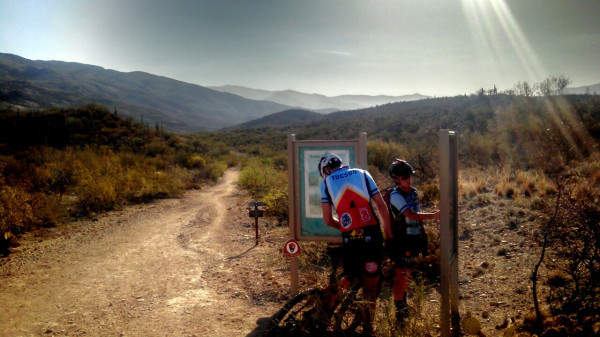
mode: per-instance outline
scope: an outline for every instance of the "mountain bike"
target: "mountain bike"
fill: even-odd
[[[329,283],[324,289],[318,288],[312,288],[301,292],[286,302],[284,306],[271,317],[263,335],[267,337],[288,336],[298,337],[303,336],[356,336],[370,333],[372,329],[367,309],[369,303],[362,298],[361,280],[350,280],[342,275],[341,268],[341,246],[331,246],[326,249],[332,261],[332,267],[329,279]]]

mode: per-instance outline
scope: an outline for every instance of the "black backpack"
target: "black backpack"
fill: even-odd
[[[383,198],[387,206],[390,218],[392,231],[395,238],[404,245],[406,242],[407,236],[406,231],[407,225],[405,216],[396,212],[391,204],[391,194],[397,187],[389,187],[384,190]],[[427,244],[428,240],[427,235],[424,228],[422,228],[421,235],[420,239],[421,251],[424,256],[428,255],[427,248]]]

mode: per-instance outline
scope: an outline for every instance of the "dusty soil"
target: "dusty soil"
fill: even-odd
[[[247,201],[234,185],[238,172],[230,170],[216,186],[187,192],[182,198],[162,200],[109,213],[90,220],[29,234],[20,240],[21,245],[7,258],[1,259],[0,285],[0,336],[250,336],[259,334],[260,326],[257,321],[275,311],[287,289],[283,283],[287,279],[280,275],[282,285],[269,280],[271,272],[263,272],[265,239],[261,237],[262,244],[255,245],[254,219],[248,216]],[[273,272],[283,274],[282,270]]]
[[[260,244],[255,244],[254,219],[249,217],[247,206],[251,199],[234,185],[238,172],[230,169],[217,185],[187,192],[182,198],[166,199],[107,213],[94,218],[30,233],[19,240],[21,244],[9,257],[0,259],[0,336],[260,336],[264,321],[278,309],[289,294],[289,271],[281,251],[288,230],[276,224],[276,220],[265,218],[259,220]],[[529,275],[537,258],[535,245],[531,244],[532,220],[507,211],[502,203],[494,202],[486,206],[471,209],[467,204],[460,204],[461,240],[459,245],[461,313],[469,311],[481,321],[485,333],[489,336],[502,335],[503,330],[494,328],[510,318],[523,318],[532,308]],[[433,290],[427,301],[433,316],[439,314],[439,295]],[[303,277],[301,287],[311,286]]]

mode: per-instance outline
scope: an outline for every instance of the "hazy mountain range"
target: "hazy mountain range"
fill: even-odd
[[[588,86],[584,86],[571,88],[566,88],[566,90],[565,90],[567,94],[600,94],[600,83],[597,84]]]
[[[226,86],[246,93],[225,92],[224,88],[217,90],[139,71],[126,73],[107,69],[97,66],[61,61],[33,61],[15,55],[0,53],[0,108],[8,108],[25,110],[72,107],[90,103],[100,103],[117,110],[119,114],[131,117],[136,120],[142,120],[152,126],[156,123],[161,123],[167,130],[189,132],[215,130],[246,122],[278,112],[296,108],[329,112],[347,109],[354,109],[399,100],[394,97],[387,99],[382,96],[354,96],[329,98],[323,95],[307,94],[291,91],[275,92],[230,86]],[[257,97],[256,93],[260,93],[265,97]],[[267,98],[271,97],[279,102],[272,101]]]
[[[149,125],[160,124],[166,129],[177,132],[211,131],[235,126],[246,127],[261,125],[296,125],[305,121],[319,120],[324,114],[344,110],[356,110],[394,102],[414,101],[429,98],[419,94],[400,96],[345,95],[332,97],[316,94],[308,94],[290,90],[282,91],[260,90],[231,85],[219,87],[205,87],[139,71],[125,73],[87,64],[57,61],[33,61],[15,55],[0,53],[0,109],[42,110],[40,109],[75,107],[90,103],[99,103],[117,111],[119,115],[129,116],[135,120],[142,120]],[[592,86],[566,89],[568,93],[583,94],[600,92],[600,83]]]
[[[108,106],[111,110],[116,109],[118,113],[149,124],[160,123],[168,130],[191,132],[205,130],[214,130],[265,116],[272,113],[290,108],[274,102],[249,100],[236,95],[220,92],[200,86],[142,72],[133,72],[125,73],[84,64],[55,61],[33,61],[9,54],[0,54],[0,108],[41,109],[77,106],[89,103],[99,103]]]
[[[398,96],[390,96],[380,95],[376,96],[358,95],[343,95],[331,97],[318,94],[309,94],[291,90],[279,91],[271,91],[255,89],[239,86],[228,85],[224,86],[210,86],[209,88],[220,91],[235,94],[249,99],[260,100],[266,100],[290,106],[326,113],[332,112],[338,110],[349,110],[360,109],[388,103],[404,101],[410,101],[424,99],[430,97],[418,94]]]

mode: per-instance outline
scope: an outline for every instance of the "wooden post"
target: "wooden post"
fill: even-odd
[[[440,142],[440,205],[441,213],[440,236],[440,244],[441,294],[442,298],[441,305],[441,337],[450,337],[452,328],[452,335],[456,336],[460,334],[458,303],[458,192],[457,149],[457,136],[455,132],[444,129],[439,132]]]
[[[288,193],[288,211],[289,233],[289,238],[295,239],[295,202],[296,198],[295,196],[296,192],[294,180],[295,158],[293,142],[295,141],[295,134],[289,134],[287,139],[288,173],[289,190]],[[299,263],[297,257],[292,257],[290,260],[291,290],[292,294],[298,293],[299,285]]]
[[[367,170],[368,163],[367,152],[367,133],[365,132],[360,132],[359,135],[359,142],[358,161],[357,159],[358,167]]]

